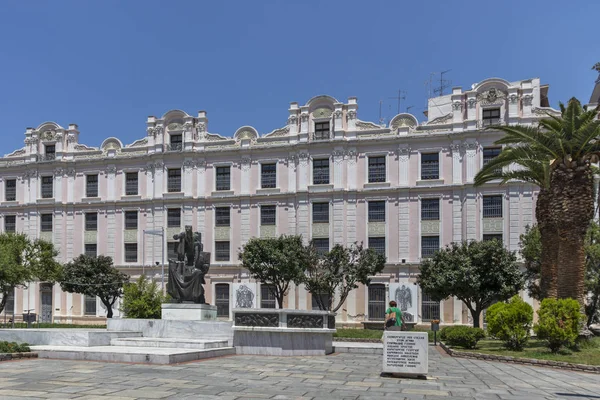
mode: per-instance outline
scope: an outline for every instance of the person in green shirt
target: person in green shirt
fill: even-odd
[[[401,310],[397,307],[397,303],[393,300],[389,302],[389,307],[386,311],[385,320],[386,318],[385,327],[386,329],[392,326],[402,326],[402,314]]]

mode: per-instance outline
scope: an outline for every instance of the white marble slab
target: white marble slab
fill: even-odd
[[[114,319],[107,319],[107,327],[109,331],[128,331],[141,332],[143,337],[160,338],[209,339],[226,339],[232,344],[233,338],[232,323],[228,321],[188,321],[168,320],[146,319]]]
[[[32,328],[30,329],[0,329],[0,341],[5,341],[23,343],[28,343],[32,345],[78,346],[104,346],[109,345],[112,339],[134,337],[142,336],[140,332],[114,330],[109,332],[105,329],[55,328],[39,329]]]
[[[209,321],[217,319],[217,307],[212,305],[204,304],[171,303],[163,303],[161,306],[161,320],[184,320]]]
[[[428,372],[428,334],[423,332],[384,331],[383,368],[383,373],[389,373],[411,375],[426,375]]]

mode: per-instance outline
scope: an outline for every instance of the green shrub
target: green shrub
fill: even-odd
[[[150,281],[144,276],[141,276],[136,282],[124,284],[123,299],[119,310],[124,313],[126,318],[157,319],[161,319],[161,305],[166,299],[156,282]]]
[[[446,341],[447,339],[447,335],[455,329],[459,327],[459,325],[452,325],[454,326],[449,326],[442,328],[439,332],[439,337],[441,341]]]
[[[31,351],[29,345],[26,343],[19,344],[15,342],[0,341],[0,353],[16,353],[29,352]]]
[[[500,302],[493,305],[487,309],[486,318],[488,334],[502,341],[507,349],[521,351],[527,343],[529,339],[533,321],[533,308],[518,296],[514,296],[508,303]]]
[[[584,317],[581,312],[579,303],[573,299],[552,299],[548,298],[543,300],[538,311],[538,322],[534,327],[534,331],[538,338],[546,341],[546,346],[554,353],[558,352],[563,346],[569,347],[574,345],[578,337],[580,325]]]
[[[451,346],[459,346],[468,349],[474,349],[478,341],[485,338],[485,333],[483,329],[466,326],[454,326],[445,328],[442,330],[444,339],[441,339]]]

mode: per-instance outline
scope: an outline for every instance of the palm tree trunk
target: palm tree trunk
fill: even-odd
[[[589,163],[564,160],[552,171],[551,186],[553,198],[552,207],[553,214],[552,218],[558,229],[559,242],[557,263],[558,267],[558,298],[572,298],[578,300],[584,307],[585,281],[585,251],[584,246],[585,236],[594,212],[593,183],[592,174]]]
[[[548,298],[557,298],[558,290],[557,267],[557,260],[559,247],[558,232],[552,220],[551,211],[552,192],[546,189],[542,188],[539,193],[536,205],[536,216],[541,238],[540,283],[540,291],[541,299]]]

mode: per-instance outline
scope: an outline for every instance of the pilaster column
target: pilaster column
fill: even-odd
[[[520,191],[518,185],[511,184],[509,187],[509,228],[509,239],[508,237],[509,250],[514,251],[518,251],[520,248],[520,212],[523,206],[520,200]],[[503,223],[503,230],[505,233],[506,220],[505,216]],[[504,204],[504,196],[502,196],[503,202]],[[504,239],[506,244],[506,239]]]
[[[463,222],[461,190],[457,189],[453,191],[452,204],[452,222],[453,226],[452,228],[453,234],[452,238],[453,242],[460,243],[462,239]]]
[[[343,139],[344,134],[343,129],[342,117],[343,115],[343,104],[339,103],[335,103],[334,106],[333,118],[334,126],[334,139]]]
[[[508,94],[507,98],[508,102],[508,123],[514,122],[519,116],[519,103],[518,88],[514,87],[508,89]]]
[[[411,149],[407,147],[400,147],[398,150],[398,162],[399,168],[398,172],[399,180],[399,186],[409,186],[409,158]]]
[[[149,162],[143,170],[145,173],[145,177],[146,181],[144,197],[150,199],[154,198],[153,197],[154,189],[154,164]]]
[[[250,201],[246,199],[240,200],[241,214],[241,218],[240,241],[240,245],[242,246],[246,244],[250,238],[251,234],[250,235],[251,225],[250,221],[251,215],[251,208]]]
[[[298,175],[298,190],[303,191],[307,190],[309,175],[309,154],[305,151],[298,154],[298,159],[299,159],[297,171]]]
[[[466,183],[473,183],[474,177],[476,173],[476,155],[477,143],[468,142],[465,143],[466,171]]]
[[[59,167],[54,170],[54,197],[56,202],[61,203],[63,202],[63,187],[62,182],[64,173],[63,169]],[[73,190],[72,187],[71,190]]]
[[[298,201],[298,212],[297,225],[296,229],[298,234],[302,235],[304,244],[307,244],[310,239],[309,230],[310,232],[309,219],[309,204],[307,196],[305,194],[297,195]]]
[[[345,221],[344,205],[344,201],[343,197],[338,197],[333,199],[333,243],[343,245],[344,243],[344,235],[346,226]]]
[[[252,162],[250,157],[242,157],[241,164],[241,195],[249,195],[251,191],[250,187],[251,179],[251,164]]]
[[[349,190],[357,190],[357,153],[356,149],[352,148],[346,151],[347,165],[347,184]]]
[[[454,142],[451,146],[453,166],[452,168],[453,174],[453,184],[462,184],[462,162],[461,147],[459,142]]]
[[[356,127],[357,111],[358,107],[357,102],[357,97],[349,97],[348,101],[346,119],[347,117],[347,131],[355,132],[349,135],[349,137],[356,137],[355,130],[356,132]]]
[[[332,155],[334,168],[333,173],[333,183],[335,189],[343,189],[343,179],[344,157],[344,151],[341,149],[337,149],[333,151]]]
[[[289,113],[289,117],[287,121],[290,136],[294,136],[298,134],[299,110],[298,103],[294,102],[293,102],[291,103],[290,104]]]
[[[474,189],[472,188],[465,189],[466,203],[466,240],[477,240],[477,222],[478,218],[477,209],[477,197]]]
[[[121,262],[121,260],[115,260],[116,250],[115,246],[117,246],[116,239],[116,216],[114,208],[110,208],[106,210],[107,228],[107,240],[106,255],[112,257],[116,264]]]
[[[309,122],[309,118],[308,107],[304,106],[300,108],[301,112],[300,117],[300,128],[299,141],[302,142],[307,142],[308,140]]]
[[[107,192],[107,200],[112,201],[116,200],[116,174],[117,170],[115,165],[108,165],[106,169]]]
[[[74,191],[76,172],[74,168],[70,168],[66,170],[67,180],[67,188],[69,188],[72,190],[67,190],[67,202],[69,203],[73,203],[74,201]]]
[[[347,200],[345,217],[346,223],[345,229],[346,235],[346,245],[349,246],[356,242],[356,227],[357,223],[356,196],[354,193],[349,193],[346,198]]]
[[[287,158],[288,176],[288,185],[287,192],[295,193],[297,189],[296,186],[296,173],[297,169],[296,165],[298,158],[295,154],[290,153]]]
[[[192,129],[193,125],[191,121],[187,121],[183,124],[183,128],[184,150],[187,151],[191,151],[193,148],[193,136]]]
[[[164,164],[160,159],[154,163],[154,198],[162,198],[164,191]]]
[[[185,158],[183,165],[183,170],[182,177],[183,175],[182,184],[182,189],[185,197],[193,197],[193,171],[196,164],[194,160],[190,158]],[[191,146],[191,143],[188,144]],[[190,133],[191,136],[191,130]]]
[[[196,161],[197,179],[197,196],[200,198],[207,196],[205,183],[206,179],[206,161],[202,159]]]
[[[398,228],[399,230],[398,235],[399,239],[398,246],[398,258],[400,262],[403,259],[410,261],[410,216],[409,211],[410,199],[408,194],[400,194],[398,198]]]

